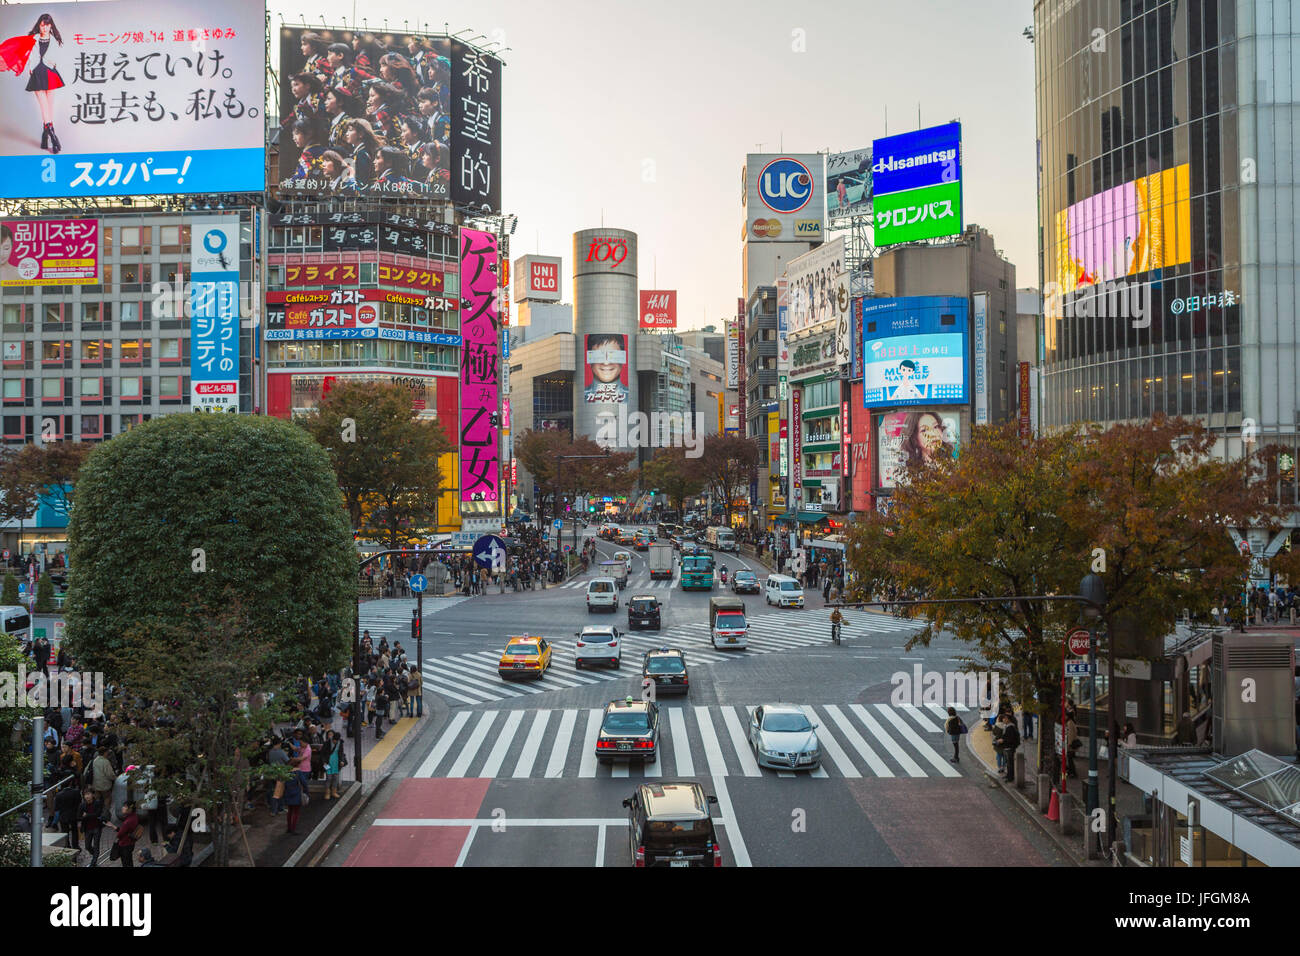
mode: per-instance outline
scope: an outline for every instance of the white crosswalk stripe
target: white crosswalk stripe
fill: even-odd
[[[418,602],[413,598],[378,599],[364,602],[360,606],[359,621],[362,632],[369,630],[373,642],[377,645],[380,638],[398,632],[398,640],[409,636],[413,614]],[[464,597],[430,598],[423,602],[423,609],[426,616],[469,599]]]
[[[935,778],[961,775],[908,720],[906,710],[888,705],[832,704],[803,705],[804,712],[815,722],[824,757],[822,766],[812,771],[769,770],[758,765],[747,735],[751,707],[719,705],[695,706],[682,702],[660,705],[659,760],[648,765],[638,760],[600,764],[595,755],[595,743],[603,716],[602,708],[463,711],[457,713],[432,746],[417,775],[427,777],[656,779],[671,775],[688,778],[700,773],[724,776],[799,778]]]

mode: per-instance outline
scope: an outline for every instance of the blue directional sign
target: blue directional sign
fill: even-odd
[[[553,522],[553,527],[557,530],[562,529],[563,524],[562,519],[556,518]]]
[[[1089,676],[1091,672],[1089,662],[1085,660],[1079,661],[1065,661],[1065,677],[1085,677]]]
[[[409,585],[412,592],[419,593],[426,591],[428,584],[427,577],[422,574],[415,574],[410,577]]]
[[[479,566],[489,569],[505,569],[506,548],[504,542],[500,537],[493,535],[483,535],[475,541],[472,551],[474,560]]]

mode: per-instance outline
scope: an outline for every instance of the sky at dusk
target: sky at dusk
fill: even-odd
[[[1020,33],[1032,22],[1031,3],[1014,0],[935,0],[787,3],[771,2],[521,2],[517,0],[456,0],[440,4],[399,0],[357,4],[326,0],[305,9],[273,2],[271,24],[323,24],[361,28],[397,31],[422,27],[506,45],[503,97],[503,204],[519,218],[510,254],[538,253],[564,256],[563,297],[571,302],[572,232],[602,224],[638,232],[640,287],[678,289],[679,328],[716,324],[733,314],[741,286],[741,171],[746,152],[837,152],[870,145],[872,138],[919,128],[934,125],[957,119],[962,122],[965,221],[985,226],[1017,269],[1017,286],[1036,286],[1033,47]]]

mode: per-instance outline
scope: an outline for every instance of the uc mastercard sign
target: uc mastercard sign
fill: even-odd
[[[803,209],[811,199],[814,187],[812,173],[805,164],[793,158],[783,157],[766,164],[759,175],[758,196],[764,204],[777,213],[790,214]]]
[[[744,169],[743,196],[746,241],[813,242],[820,240],[824,234],[825,210],[825,156],[815,154],[748,154]]]

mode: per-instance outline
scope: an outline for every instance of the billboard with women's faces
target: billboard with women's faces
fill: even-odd
[[[912,409],[875,415],[877,463],[876,474],[878,489],[891,489],[906,483],[906,472],[910,464],[920,465],[945,458],[956,458],[959,452],[963,434],[969,429],[968,410],[954,408],[932,409]]]

